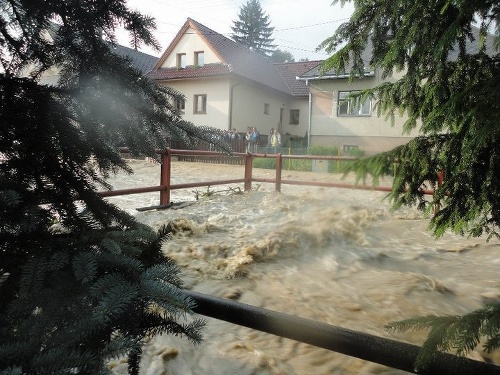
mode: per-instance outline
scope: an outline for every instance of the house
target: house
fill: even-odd
[[[119,44],[116,44],[112,46],[113,52],[120,56],[125,57],[129,61],[131,66],[145,75],[152,70],[159,58]],[[41,82],[50,85],[57,85],[60,77],[60,66],[55,65],[48,68],[50,69],[45,70],[41,76]],[[42,31],[44,37],[47,41],[52,42],[56,38],[59,27],[56,23],[50,23],[48,28]],[[37,68],[32,64],[31,64],[25,68],[21,74],[23,76],[28,76]]]
[[[304,137],[308,129],[308,99],[309,93],[305,82],[296,80],[297,77],[317,66],[321,61],[301,62],[276,64],[268,59],[197,22],[188,18],[152,70],[147,76],[160,84],[166,85],[182,93],[185,99],[175,104],[182,114],[184,119],[198,125],[205,125],[224,130],[236,129],[241,133],[245,133],[247,128],[255,126],[262,135],[267,135],[272,128],[279,130],[282,135]]]
[[[394,80],[398,77],[391,77],[383,79],[379,70],[373,69],[370,65],[372,47],[370,43],[362,55],[364,63],[364,70],[362,78],[354,80],[349,79],[351,67],[346,67],[346,72],[337,72],[332,70],[322,73],[320,65],[296,78],[307,83],[310,94],[311,105],[309,115],[309,144],[320,146],[325,145],[336,146],[344,155],[354,148],[358,148],[369,154],[373,154],[391,149],[399,145],[406,143],[418,134],[418,129],[409,134],[403,134],[403,124],[407,118],[402,117],[396,118],[393,126],[381,116],[377,116],[371,99],[348,99],[350,93],[372,88],[388,80]]]
[[[321,72],[319,65],[297,77],[297,79],[306,83],[310,93],[310,103],[308,141],[309,146],[324,145],[335,146],[345,152],[353,148],[360,148],[368,154],[373,154],[389,150],[395,147],[406,143],[419,134],[417,128],[408,133],[403,134],[403,125],[407,118],[403,116],[395,118],[394,127],[382,116],[378,117],[371,100],[346,100],[350,92],[376,87],[384,82],[399,79],[401,74],[386,78],[382,78],[381,72],[370,67],[372,47],[369,43],[362,56],[365,66],[363,78],[349,81],[349,66],[346,72],[338,73],[334,71]],[[474,54],[478,53],[481,39],[479,35],[479,29],[472,27],[474,40],[467,42],[466,47],[467,53]],[[486,53],[495,55],[494,38],[489,34],[485,41]],[[458,48],[449,52],[448,58],[453,61],[458,57]]]
[[[340,75],[333,72],[320,73],[320,61],[297,62],[277,64],[192,19],[188,18],[152,70],[147,76],[160,84],[166,85],[184,94],[185,99],[175,104],[181,112],[184,119],[198,125],[205,125],[225,130],[236,129],[243,134],[249,126],[254,126],[263,134],[267,135],[272,128],[278,129],[286,146],[290,139],[308,137],[304,145],[313,146],[336,146],[345,152],[352,148],[359,148],[370,154],[387,150],[407,142],[416,135],[416,131],[403,135],[402,125],[405,119],[396,119],[396,125],[391,127],[382,117],[378,117],[374,112],[370,99],[361,104],[343,100],[350,92],[376,86],[383,81],[380,72],[367,69],[364,78],[351,83],[346,74]]]
[[[407,118],[403,117],[396,117],[393,127],[383,116],[378,117],[370,99],[362,100],[361,98],[346,100],[350,93],[377,86],[388,79],[381,78],[381,72],[370,68],[367,64],[362,78],[351,81],[348,73],[339,74],[333,71],[323,72],[317,67],[297,77],[298,80],[306,82],[310,95],[310,102],[308,144],[315,146],[335,146],[344,154],[355,148],[359,148],[367,154],[373,154],[391,149],[399,145],[406,143],[418,134],[418,129],[403,135],[403,124]]]

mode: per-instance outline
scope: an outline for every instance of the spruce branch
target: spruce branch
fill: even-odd
[[[393,332],[403,332],[411,330],[430,330],[429,334],[422,347],[417,357],[416,366],[418,370],[423,369],[432,360],[434,353],[440,351],[457,353],[459,355],[463,355],[475,349],[480,342],[482,337],[486,339],[482,346],[483,350],[489,353],[496,349],[500,348],[500,303],[492,303],[465,315],[461,316],[438,316],[434,315],[412,318],[390,323],[385,326],[386,330]]]

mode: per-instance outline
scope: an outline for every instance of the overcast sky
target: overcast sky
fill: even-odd
[[[262,10],[270,16],[271,26],[275,28],[273,35],[277,48],[290,52],[297,61],[302,58],[307,58],[311,60],[324,59],[329,56],[323,52],[319,53],[315,52],[316,48],[322,41],[331,36],[337,27],[349,18],[353,9],[351,4],[346,4],[343,9],[340,5],[332,6],[330,0],[261,0]],[[158,53],[148,49],[142,49],[143,52],[158,56],[166,49],[188,17],[228,37],[231,37],[233,21],[237,19],[240,7],[245,4],[246,0],[147,0],[128,0],[129,6],[155,18],[157,23],[156,39],[160,42],[162,51]],[[128,46],[128,40],[126,35],[120,33],[118,42]]]

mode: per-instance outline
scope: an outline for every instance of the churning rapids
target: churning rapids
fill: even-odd
[[[251,192],[236,194],[243,185],[176,190],[171,193],[172,202],[192,202],[174,209],[137,211],[136,208],[159,204],[159,193],[122,196],[108,199],[132,214],[139,220],[157,228],[169,222],[175,223],[178,231],[171,241],[165,243],[163,251],[181,266],[185,287],[192,290],[363,332],[418,344],[422,343],[425,332],[390,333],[383,330],[386,323],[419,315],[436,314],[463,314],[481,306],[484,301],[500,297],[500,256],[497,239],[486,243],[485,238],[468,239],[448,234],[436,240],[426,230],[428,222],[416,209],[408,208],[392,211],[382,192],[286,185],[282,185],[282,193],[274,193],[274,184],[254,183]],[[211,375],[246,374],[401,374],[397,370],[213,319],[208,318],[202,345],[192,345],[186,339],[167,336],[155,337],[146,344],[142,374]],[[172,163],[172,183],[243,178],[244,166],[176,162]],[[143,161],[130,161],[134,175],[119,174],[108,179],[115,189],[159,185],[160,166]],[[329,181],[338,177],[320,173],[283,171],[283,179]],[[125,364],[119,360],[109,363],[116,374],[125,374]],[[275,171],[254,169],[254,177],[273,178]],[[500,352],[489,356],[495,362],[500,364]],[[484,353],[471,353],[478,360]]]

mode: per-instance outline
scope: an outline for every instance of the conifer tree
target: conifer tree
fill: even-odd
[[[272,44],[273,40],[272,35],[274,28],[270,26],[271,23],[268,15],[263,11],[259,0],[248,0],[247,3],[241,6],[237,21],[233,21],[233,25],[231,28],[233,32],[232,37],[234,41],[262,55],[266,56],[273,52],[276,46]]]
[[[498,1],[484,0],[466,1],[432,0],[411,1],[403,0],[384,0],[375,2],[355,1],[355,10],[349,21],[341,25],[333,36],[324,41],[320,47],[333,54],[322,68],[345,72],[347,66],[352,66],[351,80],[362,76],[364,65],[361,54],[368,45],[373,46],[370,64],[381,71],[384,78],[396,72],[402,76],[359,94],[375,98],[379,114],[393,119],[396,114],[404,113],[407,117],[404,127],[406,132],[418,127],[421,135],[406,144],[384,153],[358,162],[351,167],[361,179],[370,174],[377,180],[380,176],[394,173],[393,190],[390,197],[395,207],[422,202],[422,187],[436,188],[431,204],[426,205],[428,213],[436,206],[437,211],[430,221],[430,228],[435,236],[442,236],[447,229],[465,236],[487,235],[489,239],[498,240],[500,220],[500,89],[500,8]],[[463,353],[474,348],[481,337],[485,338],[484,348],[489,351],[500,347],[500,304],[496,303],[462,317],[418,318],[388,325],[389,329],[430,328],[430,333],[419,359],[419,366],[425,364],[436,350],[452,350]],[[443,184],[435,184],[440,170],[445,178]],[[397,169],[392,171],[393,161],[398,161]],[[347,3],[342,0],[333,3]]]
[[[194,303],[182,292],[178,267],[161,253],[161,243],[170,236],[167,228],[156,233],[99,196],[96,192],[108,186],[105,179],[111,172],[131,170],[118,151],[119,146],[128,146],[132,153],[156,157],[155,149],[165,147],[165,134],[169,133],[186,141],[212,138],[210,129],[197,127],[182,120],[171,103],[181,95],[170,88],[160,87],[141,76],[125,58],[112,54],[116,28],[121,25],[127,29],[136,48],[140,43],[157,45],[151,33],[153,20],[127,8],[122,0],[30,1],[5,0],[0,5],[0,356],[0,374],[27,373],[45,374],[84,373],[107,373],[106,361],[117,356],[128,356],[130,374],[138,373],[143,341],[147,336],[163,332],[184,335],[193,342],[198,342],[203,321],[189,317]],[[50,69],[58,69],[60,78],[57,85],[41,84],[40,77]],[[52,38],[48,33],[54,21],[59,25]]]

